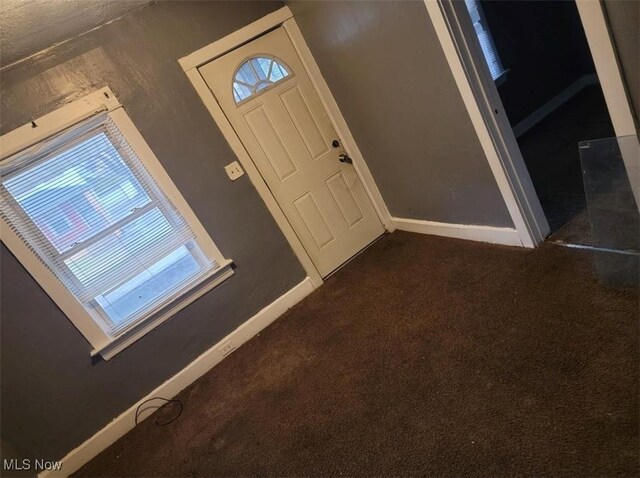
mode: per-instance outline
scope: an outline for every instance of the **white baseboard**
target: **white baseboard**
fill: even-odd
[[[181,391],[215,366],[233,351],[253,337],[273,322],[285,312],[303,299],[315,289],[310,278],[306,279],[294,287],[256,314],[223,339],[192,362],[185,368],[144,397],[94,435],[61,459],[62,465],[59,471],[48,470],[39,474],[39,478],[66,477],[76,471],[128,432],[134,428],[135,414],[139,405],[146,400],[159,396],[169,399],[175,396]],[[139,417],[138,421],[145,420],[151,413]]]
[[[591,85],[595,85],[599,83],[598,78],[596,74],[589,74],[581,77],[568,87],[514,126],[512,128],[515,137],[518,138],[537,124],[577,94],[586,87]]]
[[[521,246],[523,245],[516,229],[489,226],[456,224],[401,218],[392,217],[392,220],[398,230],[417,233],[426,234],[491,243],[516,246]]]

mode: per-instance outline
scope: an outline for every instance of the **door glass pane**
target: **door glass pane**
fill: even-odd
[[[254,58],[250,60],[251,63],[257,73],[260,80],[264,80],[268,77],[269,73],[270,66],[274,60],[268,58],[258,57],[259,58]]]
[[[261,56],[249,59],[240,66],[235,74],[233,86],[233,94],[236,104],[249,98],[253,95],[267,88],[289,76],[289,72],[285,66],[280,62],[272,57]]]
[[[252,95],[252,89],[238,82],[234,82],[234,96],[236,103],[247,98]]]
[[[236,74],[235,80],[240,81],[249,85],[253,85],[259,81],[253,69],[248,62],[245,62],[238,70]]]

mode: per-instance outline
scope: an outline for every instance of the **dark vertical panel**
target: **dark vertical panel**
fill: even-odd
[[[89,345],[5,247],[1,249],[1,308],[2,438],[21,456],[53,459],[62,457],[150,391],[177,372],[243,322],[303,279],[305,273],[247,177],[231,183],[222,168],[236,158],[177,63],[177,59],[223,36],[282,6],[277,2],[159,2],[2,71],[1,79],[1,131],[5,133],[26,122],[105,85],[110,86],[224,255],[237,262],[236,275],[110,361],[91,365]]]
[[[517,1],[482,1],[482,6],[486,19],[504,68],[509,70],[505,80],[498,88],[505,109],[512,125],[517,124],[564,90],[584,75],[596,73],[579,15],[574,1]]]
[[[304,36],[371,170],[391,213],[395,216],[453,223],[512,226],[512,222],[492,174],[426,10],[423,2],[377,1],[327,2],[288,1]]]

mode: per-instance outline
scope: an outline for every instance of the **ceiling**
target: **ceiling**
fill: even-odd
[[[74,37],[151,3],[153,0],[0,0],[0,63],[4,66],[34,54],[55,44]]]

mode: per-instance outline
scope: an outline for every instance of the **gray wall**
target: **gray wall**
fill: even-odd
[[[181,369],[231,331],[304,278],[303,270],[247,177],[231,183],[222,167],[236,158],[177,63],[177,59],[282,6],[278,3],[159,2],[2,71],[0,79],[2,134],[102,86],[110,86],[222,252],[236,262],[237,268],[233,277],[108,362],[91,365],[90,346],[3,245],[1,251],[1,399],[2,441],[22,457],[60,458],[146,394]]]
[[[454,223],[505,226],[513,225],[470,120],[423,3],[419,1],[407,2],[390,1],[382,2],[318,2],[288,1],[304,36],[357,142],[393,216]]]
[[[636,117],[636,125],[640,120],[640,2],[631,0],[606,0],[604,4],[619,60]]]
[[[93,0],[71,1],[49,0],[22,0],[18,1],[0,1],[0,24],[3,30],[0,39],[0,56],[3,65],[7,65],[63,41],[67,40],[151,3],[151,0]]]

